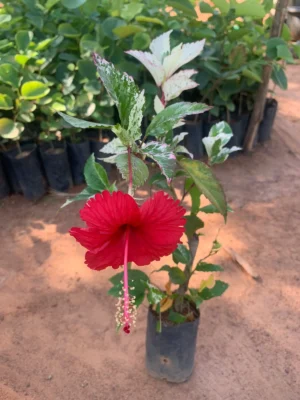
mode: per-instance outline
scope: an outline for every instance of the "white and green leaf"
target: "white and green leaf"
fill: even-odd
[[[117,106],[121,122],[124,128],[127,129],[129,124],[129,119],[130,113],[137,101],[140,93],[138,88],[134,82],[133,78],[127,74],[117,70],[112,63],[107,62],[106,60],[102,58],[98,55],[94,53],[94,61],[98,71],[100,78],[108,93],[116,105]]]
[[[135,188],[140,186],[144,184],[144,182],[148,179],[149,173],[148,169],[144,161],[137,157],[131,154],[131,162],[133,181],[133,185]],[[121,154],[116,156],[115,160],[117,167],[122,175],[123,179],[129,180],[129,162],[127,154]]]
[[[170,34],[172,33],[172,29],[168,31],[159,36],[154,39],[153,40],[150,45],[150,50],[160,63],[162,63],[165,56],[170,54]]]
[[[151,135],[157,137],[162,137],[172,129],[184,116],[203,113],[211,108],[205,104],[200,103],[178,102],[167,107],[154,117],[148,127],[146,132],[146,136]]]
[[[156,57],[156,56],[148,52],[144,52],[135,50],[129,50],[131,51],[126,51],[126,53],[132,56],[142,63],[148,70],[152,76],[155,81],[157,86],[161,86],[161,85],[164,80],[165,76],[164,69],[160,62]]]
[[[191,69],[189,70],[184,70],[177,73],[172,76],[163,83],[162,88],[166,101],[169,101],[178,97],[183,91],[197,87],[199,84],[190,79],[191,76],[198,72],[195,70]]]
[[[191,61],[195,58],[200,55],[204,47],[205,39],[199,41],[191,43],[181,44],[172,49],[171,54],[165,57],[163,62],[163,66],[165,74],[167,78],[171,77],[180,67],[186,64]]]
[[[73,117],[63,113],[64,112],[58,112],[59,115],[69,124],[74,127],[82,129],[92,128],[101,129],[110,129],[114,126],[107,124],[101,124],[93,122],[87,121]]]
[[[176,166],[176,157],[173,150],[171,146],[165,143],[157,142],[150,142],[143,144],[142,149],[141,148],[143,154],[153,159],[159,166],[162,172],[168,180],[171,180],[174,175],[175,170]]]

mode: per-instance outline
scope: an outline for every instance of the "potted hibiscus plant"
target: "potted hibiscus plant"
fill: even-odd
[[[112,126],[86,121],[61,113],[64,120],[74,127],[84,129],[111,129],[117,136],[101,150],[112,155],[104,160],[115,164],[128,184],[128,193],[120,192],[114,183],[110,183],[104,168],[96,162],[93,153],[87,162],[84,171],[87,187],[75,197],[67,201],[64,205],[76,200],[88,200],[79,214],[88,227],[84,228],[73,227],[69,232],[86,250],[85,262],[89,268],[98,271],[110,267],[123,270],[110,279],[112,286],[108,293],[117,298],[116,326],[128,335],[135,325],[137,309],[146,297],[149,303],[146,349],[146,363],[148,371],[152,376],[172,382],[183,382],[189,378],[193,369],[195,348],[200,315],[199,307],[202,302],[223,294],[228,286],[225,282],[215,280],[212,274],[197,288],[190,287],[190,278],[199,271],[211,273],[223,270],[219,265],[208,263],[207,259],[218,252],[221,246],[215,239],[208,255],[200,260],[195,259],[199,243],[199,231],[204,225],[198,214],[202,212],[222,214],[226,222],[228,208],[223,190],[209,166],[204,163],[181,155],[187,151],[180,143],[186,134],[174,136],[172,130],[187,115],[200,114],[210,109],[205,104],[197,103],[179,102],[166,106],[161,96],[159,100],[163,106],[153,118],[142,139],[141,126],[145,101],[144,92],[139,90],[130,76],[119,71],[110,63],[94,54],[94,60],[101,81],[117,107],[121,123]],[[224,147],[233,135],[227,123],[221,122],[212,128],[204,143],[209,157],[209,164],[224,162],[232,150]],[[163,290],[153,284],[147,273],[132,266],[144,267],[153,262],[172,253],[173,265],[165,265],[159,270],[168,272],[168,280]],[[141,200],[135,197],[135,190],[148,181],[161,189],[141,204]],[[150,178],[147,161],[150,157],[158,166],[161,171]],[[176,180],[183,184],[181,199],[177,199],[174,187]],[[183,51],[174,60],[174,72],[181,66],[180,57],[186,57]],[[199,201],[202,194],[212,203],[202,208]],[[184,200],[190,195],[192,207],[188,210],[184,207]],[[170,78],[164,74],[162,82]]]

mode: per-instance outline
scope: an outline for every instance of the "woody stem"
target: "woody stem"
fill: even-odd
[[[128,165],[129,177],[128,190],[128,194],[132,196],[133,196],[133,176],[132,165],[131,154],[131,150],[129,146],[128,148]]]

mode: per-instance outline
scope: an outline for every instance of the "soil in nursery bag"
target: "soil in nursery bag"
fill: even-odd
[[[2,163],[0,158],[0,199],[4,198],[10,194],[10,188],[6,177]]]
[[[61,192],[67,191],[72,185],[71,171],[70,169],[66,145],[64,144],[61,146],[55,144],[55,147],[50,147],[49,144],[45,144],[40,147],[40,151],[43,164],[46,176],[50,187],[55,190]]]
[[[157,331],[158,316],[149,308],[148,313],[146,341],[146,366],[149,373],[154,378],[166,380],[170,382],[179,383],[183,382],[189,379],[193,371],[197,337],[200,318],[200,313],[196,310],[197,315],[193,321],[186,322],[179,324],[171,324],[170,322],[162,320],[161,325],[161,332]]]
[[[274,99],[267,99],[265,107],[264,112],[263,120],[261,121],[258,132],[258,141],[260,142],[264,142],[270,139],[274,122],[276,116],[278,105],[277,101]]]
[[[99,159],[101,158],[105,158],[110,156],[110,154],[102,153],[101,152],[102,147],[108,143],[106,142],[96,141],[92,141],[90,142],[91,148],[91,152],[94,153],[95,159],[95,161],[104,167],[108,175],[111,171],[111,164],[106,162],[102,160]]]
[[[195,159],[199,159],[204,156],[205,152],[204,147],[202,140],[204,136],[203,129],[203,121],[202,119],[197,121],[186,118],[186,123],[182,130],[188,132],[188,134],[185,138],[185,146],[188,150],[189,152],[193,154],[194,158]]]
[[[89,141],[84,141],[79,143],[68,143],[68,152],[70,165],[72,174],[73,182],[76,186],[85,182],[84,173],[83,174],[85,164],[91,153],[90,149],[90,145]]]
[[[23,149],[22,153],[18,153],[17,151],[7,153],[16,176],[21,188],[22,192],[27,199],[32,200],[37,200],[41,198],[46,192],[47,185],[45,179],[43,175],[42,168],[37,148]]]

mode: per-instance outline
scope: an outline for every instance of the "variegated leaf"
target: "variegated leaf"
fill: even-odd
[[[172,32],[172,30],[169,31],[164,33],[153,40],[150,45],[150,50],[161,63],[163,62],[164,57],[170,53],[170,35]]]
[[[127,152],[127,148],[124,146],[119,138],[114,138],[113,140],[109,142],[101,149],[101,153],[110,154],[120,154],[125,153]]]
[[[188,132],[181,132],[181,133],[173,137],[172,143],[173,147],[178,145],[184,138],[184,137],[188,135]]]
[[[128,74],[120,72],[115,68],[113,64],[108,62],[95,53],[94,54],[94,61],[98,71],[100,78],[108,93],[116,105],[119,113],[120,119],[124,128],[128,128],[130,113],[136,103],[140,93],[132,78]]]
[[[204,38],[203,40],[191,43],[181,44],[172,49],[171,54],[165,57],[163,63],[164,70],[167,78],[171,77],[176,70],[177,70],[182,66],[189,62],[199,55],[202,52],[205,42]]]
[[[74,127],[84,129],[90,128],[107,129],[111,129],[112,127],[112,125],[98,123],[92,122],[87,121],[70,116],[61,112],[58,112],[59,115],[69,124]]]
[[[163,104],[157,95],[156,94],[154,101],[154,109],[157,115],[159,113],[165,108]]]
[[[233,135],[232,131],[230,127],[226,122],[222,121],[222,122],[216,124],[211,128],[208,136],[202,140],[209,158],[210,165],[224,162],[228,158],[229,154],[235,151],[242,150],[239,148],[234,146],[231,149],[223,147],[229,142]]]
[[[197,87],[199,84],[188,78],[198,72],[195,70],[192,69],[188,70],[181,71],[171,77],[163,83],[162,88],[166,102],[176,98],[185,90],[191,89]]]
[[[129,118],[128,133],[131,140],[128,144],[132,144],[133,143],[141,137],[141,125],[145,103],[144,89],[139,95],[137,99],[136,103],[131,110]]]
[[[175,150],[176,154],[182,153],[187,154],[188,154],[191,159],[193,159],[194,155],[193,157],[193,154],[188,151],[188,149],[185,149],[187,148],[181,145],[180,145],[176,147]]]
[[[142,145],[142,150],[143,154],[151,158],[158,164],[161,169],[163,174],[166,176],[167,180],[171,180],[174,175],[175,170],[176,166],[176,157],[171,147],[165,143],[155,142],[149,142]]]
[[[187,115],[198,114],[208,111],[212,107],[210,107],[205,104],[200,103],[178,102],[167,107],[154,117],[151,122],[146,132],[146,136],[151,135],[157,137],[161,137],[171,130],[175,125],[179,123],[182,118]]]
[[[145,67],[146,67],[153,77],[155,81],[157,86],[161,86],[165,76],[164,71],[164,69],[159,61],[156,57],[156,56],[148,52],[137,51],[135,50],[131,50],[126,52],[126,53],[131,55],[141,62]]]
[[[134,187],[138,187],[142,185],[147,179],[149,175],[149,172],[147,167],[143,160],[140,159],[133,155],[131,155],[131,161],[133,180],[133,185]],[[128,156],[127,154],[116,155],[116,164],[121,173],[123,178],[127,180],[129,179],[129,175]]]

